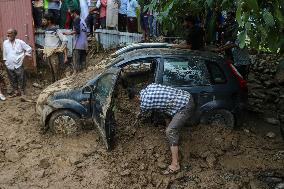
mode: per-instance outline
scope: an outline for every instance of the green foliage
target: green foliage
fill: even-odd
[[[246,44],[253,48],[259,49],[261,47],[271,51],[283,53],[284,51],[284,0],[158,0],[152,0],[150,5],[148,6],[152,11],[153,9],[160,12],[158,19],[162,22],[163,28],[165,32],[169,32],[174,35],[180,34],[182,21],[183,16],[189,13],[200,17],[207,15],[211,10],[213,13],[210,18],[206,20],[207,25],[205,26],[208,34],[212,36],[214,35],[216,15],[216,10],[221,11],[236,10],[236,20],[239,26],[239,33],[238,38],[240,41],[240,46],[244,47]],[[249,41],[248,44],[245,42]]]

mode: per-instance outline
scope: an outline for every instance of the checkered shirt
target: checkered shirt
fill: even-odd
[[[186,106],[189,101],[191,97],[191,94],[185,91],[177,89],[167,86],[160,85],[155,83],[147,86],[145,89],[141,90],[140,95],[140,108],[142,113],[143,113],[150,110],[155,110],[166,113],[167,114],[173,116],[181,109]]]

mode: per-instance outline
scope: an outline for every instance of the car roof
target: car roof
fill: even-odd
[[[152,48],[168,48],[172,46],[172,44],[164,43],[133,43],[133,44],[125,46],[126,47],[121,48],[112,54],[111,53],[111,57],[117,57],[124,53],[125,53],[135,50],[139,49]]]
[[[135,57],[139,58],[140,57],[146,57],[165,56],[188,56],[192,57],[196,56],[197,57],[201,57],[205,59],[213,60],[217,60],[224,59],[224,58],[216,53],[215,53],[208,51],[199,51],[186,49],[168,48],[142,48],[144,49],[139,49],[124,53],[118,56],[119,61],[124,60],[130,60],[135,58]]]

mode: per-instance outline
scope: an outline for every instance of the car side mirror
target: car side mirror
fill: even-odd
[[[93,85],[89,85],[85,87],[84,87],[82,91],[82,94],[91,94],[93,92],[94,86]]]

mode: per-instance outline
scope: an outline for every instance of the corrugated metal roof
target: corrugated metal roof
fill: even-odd
[[[96,32],[96,37],[97,39],[103,47],[105,49],[116,47],[120,45],[121,44],[127,44],[140,42],[142,39],[142,34],[133,33],[121,32],[114,30],[97,29],[95,32]]]

